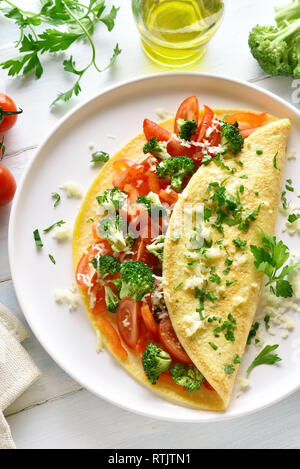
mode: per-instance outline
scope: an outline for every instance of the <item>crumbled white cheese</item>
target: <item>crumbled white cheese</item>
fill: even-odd
[[[65,190],[67,194],[67,197],[71,198],[75,198],[79,199],[83,197],[83,191],[82,187],[78,184],[74,182],[70,181],[63,183],[60,187],[60,189]]]
[[[155,113],[158,117],[159,119],[164,120],[169,116],[173,116],[174,114],[171,112],[163,108],[157,108],[155,111]]]
[[[234,264],[238,266],[243,265],[248,261],[248,255],[246,254],[237,254],[234,259]]]
[[[223,256],[222,252],[219,247],[213,247],[208,249],[207,248],[206,254],[208,258],[213,259],[217,259]]]
[[[237,379],[238,389],[237,387],[238,392],[237,397],[241,397],[239,396],[244,392],[250,387],[251,383],[252,382],[248,379],[244,377],[238,377]]]
[[[294,160],[298,159],[296,157],[296,152],[295,150],[293,151],[288,155],[287,159],[290,160]]]
[[[195,312],[193,314],[185,316],[183,322],[184,322],[184,326],[187,337],[191,337],[192,336],[200,329],[206,328],[205,327],[205,322],[201,320],[200,319],[199,313]]]
[[[239,296],[235,296],[232,301],[234,306],[238,306],[246,302],[246,298]]]
[[[72,288],[68,289],[55,289],[54,291],[56,303],[65,303],[69,306],[69,311],[73,311],[76,310],[79,304],[79,297],[76,291],[76,287],[73,286]]]
[[[72,233],[72,228],[69,223],[66,223],[62,225],[59,227],[58,225],[54,230],[52,236],[55,239],[59,241],[65,241],[69,239],[71,237]]]
[[[204,284],[205,278],[204,276],[198,276],[200,277],[194,276],[186,280],[184,288],[184,290],[194,289],[197,288],[202,289]]]

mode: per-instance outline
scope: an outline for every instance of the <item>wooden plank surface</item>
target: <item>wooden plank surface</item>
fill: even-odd
[[[23,344],[42,371],[43,377],[6,411],[18,448],[62,447],[79,448],[131,448],[147,447],[152,448],[217,448],[245,448],[249,447],[266,448],[300,448],[299,428],[300,408],[300,392],[281,403],[257,414],[231,422],[207,425],[169,424],[130,414],[99,399],[84,390],[61,370],[41,347],[33,335]],[[67,77],[59,64],[65,55],[59,54],[56,59],[47,61],[47,71],[41,80],[11,79],[1,69],[0,74],[0,89],[12,96],[25,111],[17,126],[6,135],[7,155],[5,163],[19,180],[35,151],[51,127],[68,111],[81,102],[115,83],[140,75],[168,71],[148,61],[141,49],[138,35],[132,18],[129,0],[113,2],[122,6],[114,34],[106,34],[102,27],[97,34],[97,46],[104,52],[99,55],[106,61],[115,42],[118,40],[123,51],[116,66],[107,73],[100,75],[92,73],[83,84],[83,92],[79,99],[53,110],[48,107],[58,91],[66,90],[71,84],[71,77]],[[291,103],[293,91],[291,78],[268,78],[252,59],[247,44],[249,29],[258,22],[270,23],[272,19],[272,7],[281,0],[242,0],[227,0],[226,5],[226,15],[220,30],[210,44],[206,55],[201,62],[188,70],[220,74],[247,80],[273,92]],[[8,306],[21,320],[25,320],[19,308],[10,277],[7,248],[7,231],[10,207],[1,207],[0,212],[0,301]],[[14,55],[12,43],[16,36],[15,27],[0,17],[0,62]],[[27,9],[37,4],[36,0],[18,0],[18,4]],[[74,47],[74,53],[82,55],[83,45]]]

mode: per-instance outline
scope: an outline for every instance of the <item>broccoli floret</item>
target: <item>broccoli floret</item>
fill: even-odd
[[[167,151],[166,146],[163,142],[161,142],[155,137],[153,137],[145,144],[143,150],[144,154],[145,154],[149,153],[158,158],[163,159],[170,158],[170,156]]]
[[[164,243],[165,239],[165,235],[159,235],[151,245],[149,245],[146,247],[148,251],[157,257],[161,262],[163,261]]]
[[[265,72],[274,75],[290,75],[296,78],[300,78],[300,18],[286,26],[283,15],[281,19],[283,26],[279,28],[272,26],[255,26],[250,33],[249,38],[249,46],[254,57]]]
[[[233,125],[226,122],[221,122],[221,143],[226,149],[230,151],[235,155],[241,151],[243,147],[244,143],[244,139],[240,133],[238,129],[238,124]]]
[[[98,226],[98,232],[100,237],[108,240],[114,252],[121,252],[128,251],[134,243],[134,234],[128,230],[127,224],[124,219],[118,215],[115,217],[107,217],[101,220]]]
[[[159,178],[168,177],[171,179],[171,187],[177,191],[181,191],[183,183],[185,177],[193,174],[196,167],[196,165],[192,159],[183,155],[182,157],[173,157],[169,159],[163,161],[158,164],[156,169],[156,173]]]
[[[153,343],[148,343],[145,351],[142,358],[142,363],[147,377],[151,383],[151,384],[155,385],[160,375],[169,368],[172,360],[169,354],[158,347]]]
[[[192,365],[185,366],[180,363],[178,363],[170,368],[170,373],[175,383],[186,388],[190,392],[197,391],[205,381],[204,377],[196,367]]]
[[[293,2],[291,3],[275,7],[275,20],[277,24],[279,27],[284,26],[286,26],[287,22],[291,22],[300,18],[300,4],[299,0],[293,0]]]
[[[114,275],[119,272],[120,272],[121,263],[114,257],[110,255],[105,255],[107,256],[101,256],[97,258],[92,259],[92,263],[97,272],[99,277],[103,279],[108,275]]]
[[[144,296],[148,293],[151,293],[154,289],[154,278],[152,270],[144,263],[137,261],[129,261],[122,264],[121,269],[121,277],[122,285],[120,293],[120,298],[131,297],[135,301],[141,301]]]
[[[120,302],[120,300],[118,297],[109,286],[105,286],[105,300],[108,311],[113,312],[111,313],[116,313],[118,307]]]
[[[119,211],[120,209],[124,204],[127,198],[127,194],[123,191],[118,188],[119,187],[115,187],[111,189],[107,189],[102,196],[97,196],[96,198],[98,202],[98,204],[104,208],[108,212],[112,210],[115,211]]]
[[[197,123],[193,120],[189,120],[179,119],[177,120],[179,136],[182,140],[190,141],[193,135],[195,134],[198,127]]]
[[[122,282],[121,279],[114,279],[110,280],[110,283],[113,283],[115,286],[118,292],[120,292],[122,286]]]
[[[162,205],[159,196],[156,194],[151,192],[146,196],[139,196],[137,200],[138,203],[141,204],[145,205],[147,209],[150,216],[154,218],[162,217],[167,215],[167,211],[165,207]]]

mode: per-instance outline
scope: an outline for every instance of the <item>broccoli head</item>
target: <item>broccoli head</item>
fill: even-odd
[[[221,143],[226,149],[230,151],[235,155],[241,151],[243,147],[244,143],[244,139],[240,133],[238,129],[238,124],[233,125],[226,122],[221,122]]]
[[[300,4],[299,0],[294,0],[290,3],[278,6],[275,7],[275,20],[277,24],[277,26],[281,27],[282,26],[286,26],[287,22],[291,22],[300,18]]]
[[[162,205],[159,196],[156,194],[151,192],[146,196],[139,196],[137,200],[138,204],[143,204],[147,209],[150,216],[154,218],[163,217],[161,216],[166,216],[167,214],[166,208]]]
[[[285,24],[279,28],[272,26],[264,26],[256,25],[251,31],[249,37],[249,46],[252,54],[264,71],[272,75],[289,75],[295,78],[300,78],[300,18],[290,23]]]
[[[165,239],[165,235],[159,235],[154,241],[154,242],[146,247],[148,251],[157,257],[161,262],[163,261],[164,243]]]
[[[149,153],[158,158],[163,159],[170,158],[170,156],[167,151],[166,146],[163,142],[161,142],[155,137],[153,137],[145,144],[143,150],[144,154],[145,154]]]
[[[105,255],[107,256],[101,256],[97,258],[92,259],[92,263],[98,274],[98,277],[103,279],[108,275],[114,275],[119,272],[120,272],[121,263],[114,257],[110,255]]]
[[[171,187],[178,192],[181,191],[184,179],[188,176],[193,174],[197,165],[194,162],[191,158],[184,156],[179,157],[173,157],[169,159],[163,161],[158,164],[156,169],[156,173],[159,178],[171,178]]]
[[[113,312],[111,313],[116,313],[118,307],[120,302],[120,300],[118,297],[109,286],[105,286],[105,300],[108,311]]]
[[[131,297],[135,301],[141,301],[144,296],[148,293],[151,293],[154,289],[154,278],[152,270],[144,263],[137,261],[129,261],[122,264],[121,269],[121,277],[122,285],[120,293],[120,298]]]
[[[118,188],[119,187],[115,187],[111,189],[107,189],[102,196],[97,196],[96,198],[98,202],[99,205],[103,207],[106,211],[119,211],[120,209],[124,204],[127,198],[127,194],[123,191]]]
[[[193,120],[189,120],[179,119],[177,121],[178,126],[179,136],[182,140],[190,141],[193,135],[195,134],[198,127],[197,123]]]
[[[190,392],[197,391],[205,381],[204,377],[197,368],[193,365],[189,365],[185,367],[182,363],[177,363],[170,368],[170,373],[174,382],[179,385],[184,387]]]
[[[101,220],[98,226],[98,232],[100,237],[108,240],[114,252],[121,252],[128,251],[132,246],[134,242],[134,234],[128,230],[127,224],[123,218],[118,215],[114,217],[107,217]]]
[[[158,347],[153,343],[148,343],[146,349],[143,354],[142,361],[143,366],[147,377],[151,383],[151,384],[155,385],[160,375],[169,368],[172,360],[169,354]]]

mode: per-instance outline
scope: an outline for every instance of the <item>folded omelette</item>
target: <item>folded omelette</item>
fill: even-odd
[[[229,153],[217,163],[202,164],[179,196],[171,216],[165,239],[162,271],[164,300],[177,338],[187,355],[209,384],[194,392],[190,392],[180,386],[173,386],[169,380],[158,380],[155,385],[151,384],[145,374],[140,355],[119,338],[125,352],[123,356],[116,352],[114,339],[105,322],[100,321],[91,304],[91,288],[80,288],[84,304],[91,322],[97,333],[101,332],[105,346],[134,378],[163,397],[180,404],[213,411],[225,411],[230,401],[237,372],[245,350],[247,340],[257,308],[263,283],[263,274],[256,270],[249,246],[258,243],[260,228],[273,235],[279,207],[286,148],[290,129],[289,119],[277,119],[268,115],[263,125],[246,138],[243,150],[236,156]],[[83,203],[75,225],[73,241],[73,253],[75,270],[85,251],[96,242],[89,221],[99,219],[97,197],[111,187],[115,177],[115,162],[124,159],[136,162],[144,160],[141,150],[146,141],[141,133],[105,164],[90,189]],[[102,316],[108,319],[114,330],[118,330],[116,315],[107,311],[101,312]],[[224,206],[228,208],[229,218],[220,226],[220,211]],[[226,110],[215,110],[215,115],[221,120],[227,115],[238,111]],[[174,118],[160,125],[172,133]],[[230,214],[237,210],[240,215],[238,223]],[[210,281],[207,289],[207,277]]]

